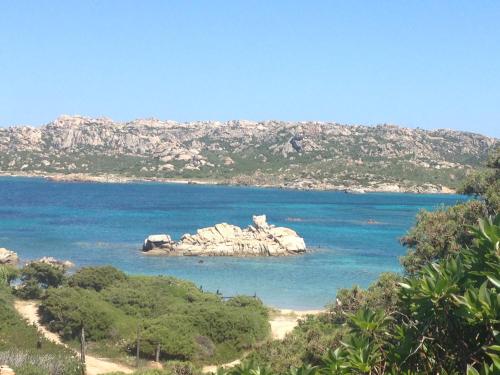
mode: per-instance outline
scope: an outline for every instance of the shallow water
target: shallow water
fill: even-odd
[[[400,271],[398,259],[406,250],[398,244],[398,239],[411,227],[420,208],[433,209],[442,204],[451,205],[467,198],[456,195],[370,194],[354,194],[233,187],[147,183],[127,184],[55,183],[41,179],[10,178],[0,178],[0,246],[15,250],[24,259],[52,256],[73,261],[79,266],[103,264],[111,264],[129,273],[142,274],[168,274],[191,280],[205,289],[214,291],[218,289],[226,296],[237,294],[256,294],[269,305],[287,308],[303,309],[320,308],[333,299],[337,289],[355,284],[366,286],[384,271]],[[143,240],[148,234],[167,233],[177,240],[183,233],[194,232],[198,228],[224,222],[244,226],[249,225],[253,214],[267,214],[269,223],[294,228],[314,251],[302,256],[279,258],[213,258],[150,257],[142,255],[140,249]]]

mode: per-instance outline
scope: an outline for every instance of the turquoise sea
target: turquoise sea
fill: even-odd
[[[206,290],[219,290],[226,296],[241,294],[256,295],[271,306],[301,309],[320,308],[333,299],[338,289],[356,284],[366,287],[383,271],[400,271],[398,257],[406,251],[397,240],[412,226],[419,208],[433,209],[441,205],[452,205],[467,198],[457,195],[373,194],[353,194],[239,187],[145,183],[123,184],[55,183],[40,179],[2,177],[0,181],[0,246],[16,251],[25,260],[49,256],[73,261],[78,266],[111,264],[129,273],[154,275],[167,274],[191,280]],[[149,257],[141,254],[140,249],[143,239],[149,234],[168,233],[175,239],[188,232],[193,233],[198,228],[226,222],[242,226],[250,225],[252,214],[267,214],[269,223],[293,228],[304,238],[311,252],[303,256],[280,258],[214,258]]]

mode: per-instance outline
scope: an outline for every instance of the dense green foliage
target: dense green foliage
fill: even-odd
[[[43,319],[51,330],[58,332],[67,340],[77,339],[83,326],[88,340],[116,347],[125,352],[135,352],[138,329],[140,337],[140,350],[143,357],[154,358],[158,345],[160,349],[160,357],[164,359],[194,360],[199,362],[210,361],[224,361],[237,357],[241,352],[267,337],[269,329],[267,318],[267,310],[258,299],[247,297],[238,297],[225,302],[217,295],[200,291],[194,284],[167,277],[143,277],[127,276],[111,267],[94,267],[82,269],[68,278],[67,285],[56,288],[49,288],[42,300],[40,309]]]
[[[486,204],[482,201],[476,200],[472,200],[465,203],[446,208],[442,207],[434,211],[429,211],[423,210],[417,214],[416,225],[401,239],[401,243],[409,248],[407,254],[401,258],[401,262],[407,273],[413,274],[429,263],[449,256],[458,252],[464,247],[471,244],[472,236],[468,229],[469,226],[476,224],[479,219],[486,216],[488,210]]]
[[[126,280],[126,276],[122,271],[110,266],[105,266],[101,267],[85,267],[80,269],[74,274],[68,278],[68,285],[72,287],[77,287],[87,289],[92,289],[98,292],[116,282]]]
[[[65,277],[63,268],[40,262],[32,262],[23,267],[20,273],[22,283],[20,287],[16,289],[16,295],[21,298],[28,299],[34,299],[39,298],[43,295],[45,290],[50,287],[57,287],[63,283]]]
[[[43,338],[34,326],[30,326],[18,315],[13,306],[13,297],[11,293],[11,289],[0,285],[0,363],[8,365],[14,369],[17,375],[29,375],[33,374],[46,375],[81,375],[81,370],[78,360],[73,356],[72,352]]]
[[[470,195],[477,195],[483,197],[488,207],[491,214],[500,213],[500,147],[492,152],[488,159],[487,166],[484,170],[479,171],[470,175],[462,186],[459,191],[462,193]]]

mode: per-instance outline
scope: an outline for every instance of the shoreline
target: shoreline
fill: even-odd
[[[456,194],[456,190],[445,186],[440,186],[439,191],[437,186],[429,184],[433,188],[425,189],[418,185],[412,185],[412,187],[404,187],[394,184],[388,183],[382,187],[369,187],[356,185],[352,186],[339,186],[333,185],[311,186],[306,187],[300,186],[277,184],[246,184],[228,181],[223,181],[203,179],[184,179],[153,177],[134,177],[109,174],[101,175],[96,175],[76,173],[74,174],[70,173],[66,174],[60,173],[34,173],[10,172],[0,171],[0,177],[8,177],[41,178],[52,182],[67,183],[91,183],[114,184],[149,183],[219,186],[246,187],[302,191],[316,191],[341,192],[351,194],[380,193],[430,194]]]

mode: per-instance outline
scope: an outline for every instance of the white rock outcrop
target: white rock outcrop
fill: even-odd
[[[151,235],[147,237],[144,241],[143,246],[143,251],[146,251],[145,252],[160,248],[164,248],[173,244],[174,243],[169,235],[163,234],[158,234],[154,235]]]
[[[14,266],[18,264],[19,263],[19,259],[17,254],[13,251],[11,251],[5,248],[0,248],[0,265],[7,265]]]
[[[179,242],[172,241],[169,235],[157,235],[149,236],[144,242],[143,249],[147,254],[158,255],[203,256],[284,256],[300,254],[306,252],[306,246],[303,238],[290,228],[276,226],[268,224],[265,215],[253,216],[253,225],[243,229],[237,226],[225,223],[216,224],[216,226],[198,229],[196,234],[184,234]]]
[[[55,258],[51,257],[43,257],[36,261],[35,262],[48,264],[54,267],[64,269],[66,270],[75,266],[75,264],[70,261],[66,260],[59,260]]]

